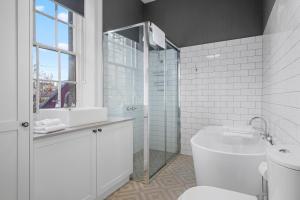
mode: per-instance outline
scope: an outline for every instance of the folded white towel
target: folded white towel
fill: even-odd
[[[165,34],[159,27],[152,23],[151,24],[150,41],[151,44],[153,45],[157,45],[164,49],[166,48],[166,38]]]
[[[61,123],[61,124],[54,125],[50,126],[42,126],[34,127],[34,133],[43,134],[49,133],[61,130],[64,130],[66,127],[66,125]]]
[[[58,125],[62,123],[60,119],[56,118],[54,119],[46,119],[38,121],[35,122],[35,125],[38,126],[49,126]]]
[[[45,130],[45,126],[35,126],[34,129],[34,131],[44,131]]]
[[[250,139],[253,138],[253,134],[238,133],[236,132],[224,132],[223,134],[224,136],[239,137],[246,138]]]

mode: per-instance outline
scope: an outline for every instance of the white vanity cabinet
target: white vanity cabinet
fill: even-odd
[[[34,200],[90,200],[95,199],[96,195],[96,134],[93,133],[91,129],[86,129],[88,130],[77,131],[73,133],[60,135],[47,138],[42,138],[35,141],[34,148]]]
[[[131,121],[126,122],[114,124],[109,126],[105,126],[98,128],[97,141],[97,181],[98,179],[97,190],[98,196],[102,199],[106,198],[110,194],[115,191],[127,182],[129,181],[129,177],[133,170],[133,126]]]
[[[115,123],[93,127],[52,136],[41,137],[34,140],[34,200],[86,200],[103,199],[115,191],[124,184],[129,181],[129,177],[133,170],[133,132],[132,121],[123,121]]]

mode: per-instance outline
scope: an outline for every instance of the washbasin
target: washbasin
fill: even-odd
[[[79,108],[81,107],[77,108],[72,108],[50,109],[41,109],[38,116],[39,120],[47,119],[51,119],[58,118],[65,124],[69,127],[77,126],[94,123],[105,121],[107,120],[107,108],[101,107],[85,107]]]

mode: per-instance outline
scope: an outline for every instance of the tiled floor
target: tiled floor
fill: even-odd
[[[158,176],[148,185],[146,185],[140,182],[136,182],[132,181],[110,196],[107,200],[175,200],[187,189],[196,185],[192,157],[190,156],[180,155],[158,174]]]
[[[155,174],[164,164],[165,159],[168,160],[174,156],[176,154],[172,153],[163,151],[154,150],[150,149],[150,164],[149,168],[150,174]],[[140,151],[140,152],[134,154],[134,168],[133,179],[136,180],[143,180],[144,174],[144,151]]]

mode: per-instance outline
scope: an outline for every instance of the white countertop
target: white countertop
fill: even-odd
[[[121,117],[119,118],[110,118],[106,121],[101,122],[97,123],[88,124],[80,126],[73,127],[69,127],[63,130],[57,131],[50,133],[44,134],[40,134],[34,133],[34,137],[33,135],[34,140],[51,137],[68,133],[75,131],[86,129],[87,129],[100,126],[104,126],[108,125],[122,122],[129,121],[133,120],[135,118],[125,117]]]

